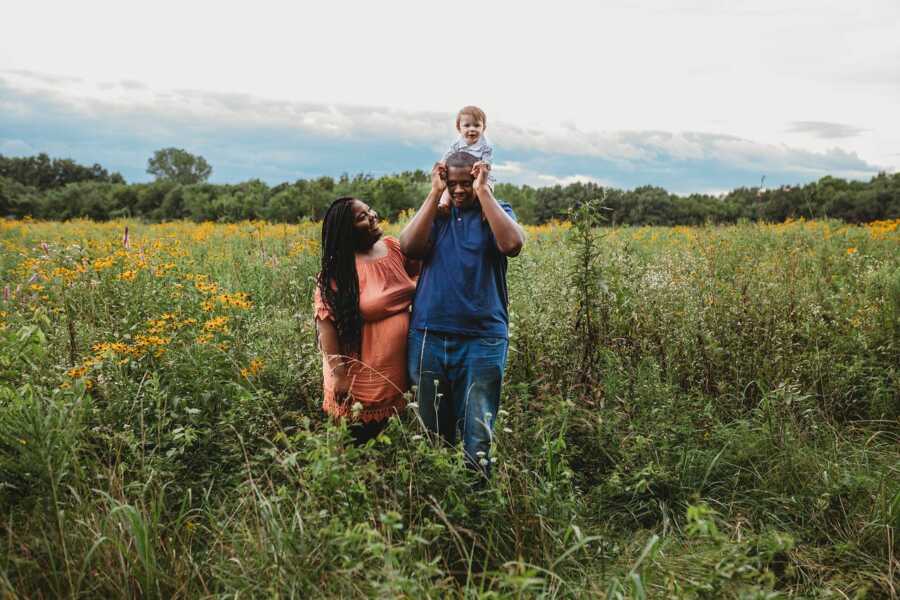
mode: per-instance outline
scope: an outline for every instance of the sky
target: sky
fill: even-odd
[[[0,155],[23,156],[44,152],[121,172],[128,181],[148,181],[147,160],[157,148],[176,146],[204,156],[214,168],[211,181],[226,183],[258,178],[271,184],[324,175],[369,173],[375,176],[429,167],[455,138],[455,111],[475,103],[486,111],[497,181],[541,186],[589,180],[622,188],[656,184],[677,193],[718,192],[742,186],[799,184],[828,175],[860,179],[900,169],[900,1],[760,0],[750,3],[698,0],[508,2],[500,0],[460,5],[415,1],[296,3],[257,0],[252,3],[159,0],[153,3],[85,1],[70,3],[31,0],[8,7],[0,27]]]

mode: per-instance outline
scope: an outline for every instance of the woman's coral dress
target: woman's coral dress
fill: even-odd
[[[394,237],[384,237],[388,251],[386,256],[373,260],[355,259],[360,291],[359,307],[362,318],[361,353],[359,357],[346,357],[351,384],[349,400],[343,404],[336,402],[333,387],[334,378],[329,367],[327,358],[323,356],[324,392],[323,411],[337,418],[348,417],[364,422],[382,420],[403,409],[406,404],[402,394],[408,390],[407,369],[407,336],[409,324],[409,310],[415,290],[416,283],[414,275],[416,263],[409,261],[400,250],[399,243]],[[315,318],[325,320],[334,318],[325,304],[317,286],[314,300]],[[353,417],[352,405],[358,401],[363,409]]]

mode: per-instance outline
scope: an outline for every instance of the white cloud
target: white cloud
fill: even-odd
[[[592,183],[606,187],[612,187],[611,183],[605,180],[586,175],[576,175],[561,177],[544,174],[539,174],[535,177],[545,185],[557,185],[566,186],[575,183]]]
[[[400,111],[440,115],[436,122],[393,123],[398,139],[435,126],[441,140],[452,135],[452,124],[445,121],[459,106],[475,102],[487,110],[491,135],[511,149],[522,145],[633,161],[645,153],[611,134],[592,136],[583,132],[650,131],[701,131],[725,133],[771,145],[786,143],[817,151],[828,150],[830,141],[802,131],[785,132],[786,125],[800,120],[850,124],[870,131],[866,135],[843,139],[843,147],[877,163],[899,164],[892,155],[900,143],[900,122],[894,117],[900,98],[900,36],[895,35],[900,5],[896,0],[758,0],[749,4],[710,0],[647,0],[587,3],[570,0],[547,3],[484,2],[478,8],[480,35],[476,52],[485,75],[473,67],[453,85],[447,85],[447,64],[456,58],[441,41],[455,36],[455,22],[445,4],[395,0],[389,12],[376,3],[346,0],[317,3],[286,3],[273,0],[219,4],[158,0],[152,7],[92,0],[71,3],[31,0],[12,4],[8,11],[12,24],[0,37],[0,63],[21,73],[57,73],[56,80],[117,82],[106,90],[111,96],[130,91],[128,82],[146,82],[152,89],[220,90],[288,101],[311,100],[326,106],[388,106]],[[697,157],[701,151],[683,137],[655,143],[682,157]],[[309,126],[341,136],[345,123],[320,114]],[[391,112],[378,112],[370,118],[380,132],[391,125]],[[520,143],[515,132],[500,134],[500,123],[520,125],[529,141]]]
[[[220,160],[216,172],[221,176],[228,165],[258,166],[270,162],[283,164],[282,172],[304,164],[302,173],[333,171],[342,156],[340,150],[323,150],[323,140],[333,148],[360,143],[382,148],[376,155],[366,149],[364,169],[381,170],[397,168],[389,155],[408,157],[399,169],[428,167],[455,137],[454,112],[439,112],[321,102],[303,102],[266,98],[250,94],[196,90],[159,90],[135,81],[114,86],[21,72],[0,71],[0,125],[4,118],[35,125],[43,134],[52,129],[42,125],[51,120],[57,123],[89,122],[92,138],[77,143],[102,145],[100,133],[120,132],[148,143],[176,144],[186,147],[214,147]],[[603,185],[623,187],[655,182],[676,191],[718,188],[779,173],[788,184],[826,174],[864,179],[882,168],[861,158],[854,150],[832,146],[816,151],[797,146],[762,142],[730,134],[699,131],[633,130],[591,130],[569,122],[561,129],[535,128],[502,121],[491,121],[490,135],[497,148],[495,169],[500,180],[539,186],[591,181]],[[49,151],[50,144],[64,152],[65,143],[43,140],[40,151]],[[318,160],[323,151],[335,153],[328,168]],[[19,134],[18,140],[34,146],[37,142]]]
[[[818,138],[831,139],[850,138],[855,137],[867,131],[866,129],[847,124],[821,121],[794,121],[788,130],[792,132],[808,133]]]
[[[508,176],[516,175],[522,173],[524,169],[522,163],[513,161],[505,161],[507,162],[497,163],[493,165],[492,170],[496,173]]]

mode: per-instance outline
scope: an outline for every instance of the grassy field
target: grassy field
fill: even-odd
[[[900,590],[900,221],[851,226],[829,221],[723,227],[594,229],[578,219],[570,224],[531,228],[525,253],[510,262],[511,352],[495,441],[497,463],[492,484],[480,488],[463,466],[459,450],[432,444],[410,408],[367,448],[352,448],[345,430],[328,424],[320,411],[321,375],[311,316],[311,297],[318,258],[318,225],[0,222],[0,589],[4,598],[389,597],[544,598],[897,598]]]

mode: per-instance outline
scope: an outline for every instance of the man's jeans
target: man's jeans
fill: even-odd
[[[499,406],[501,386],[507,358],[508,340],[500,337],[478,337],[411,329],[409,333],[408,354],[408,367],[411,385],[416,385],[419,413],[426,427],[439,434],[451,445],[456,443],[457,429],[461,431],[467,463],[490,476],[490,453],[493,425]]]

